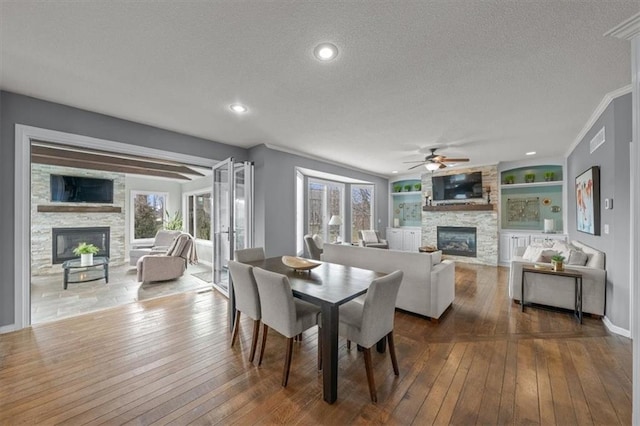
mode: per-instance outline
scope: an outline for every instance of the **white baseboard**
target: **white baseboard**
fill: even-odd
[[[10,325],[0,326],[0,334],[2,334],[7,333],[18,330],[15,324],[8,324]]]
[[[606,328],[611,332],[620,335],[624,337],[631,338],[631,334],[630,331],[614,325],[608,318],[607,316],[604,316],[602,320]]]

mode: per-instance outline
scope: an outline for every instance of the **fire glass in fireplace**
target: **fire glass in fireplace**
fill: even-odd
[[[438,248],[444,254],[463,256],[472,257],[476,257],[476,227],[443,227],[437,226],[437,242]]]
[[[53,246],[52,251],[52,264],[58,264],[68,260],[80,257],[73,253],[73,249],[83,242],[97,246],[100,250],[95,256],[105,256],[109,257],[110,250],[109,246],[110,238],[110,227],[85,227],[81,228],[52,228],[52,235]]]

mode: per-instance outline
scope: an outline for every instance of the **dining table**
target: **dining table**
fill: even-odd
[[[322,315],[321,327],[319,331],[322,344],[323,400],[332,405],[337,399],[338,379],[338,346],[339,306],[356,298],[366,293],[372,281],[387,274],[329,262],[316,261],[320,265],[309,270],[295,270],[283,263],[281,257],[273,257],[245,263],[250,265],[287,276],[294,296],[320,307]],[[229,321],[233,324],[235,313],[235,299],[233,293],[233,285],[229,285]]]

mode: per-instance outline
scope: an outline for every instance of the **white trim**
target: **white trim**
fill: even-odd
[[[590,117],[576,137],[573,142],[566,151],[564,156],[568,157],[583,139],[587,133],[595,124],[598,119],[613,100],[621,96],[631,93],[632,89],[632,85],[628,85],[606,94],[600,103],[593,112]]]
[[[603,323],[608,330],[613,333],[620,335],[624,337],[631,338],[631,333],[630,331],[617,326],[612,323],[607,316],[604,316],[602,320]]]
[[[14,331],[18,330],[18,329],[15,324],[7,324],[9,325],[1,326],[0,327],[0,334],[8,333]]]
[[[112,141],[24,125],[16,123],[15,128],[14,224],[14,324],[0,327],[0,333],[22,329],[30,325],[30,197],[31,193],[30,172],[30,142],[34,139],[80,147],[107,150],[114,152],[145,156],[151,156],[155,158],[181,162],[196,166],[209,167],[215,165],[218,161],[206,158],[149,148]]]
[[[630,18],[604,33],[605,37],[609,36],[621,39],[631,40],[635,37],[640,35],[640,12]]]

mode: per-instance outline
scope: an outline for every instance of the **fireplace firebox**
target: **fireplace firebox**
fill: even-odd
[[[476,243],[477,235],[477,229],[474,227],[445,227],[437,226],[437,244],[438,248],[444,254],[471,257],[476,257],[477,255]]]
[[[52,264],[59,264],[71,259],[79,257],[73,253],[73,249],[83,242],[97,246],[101,250],[95,255],[110,257],[110,227],[84,227],[80,228],[52,228],[52,239],[53,243],[52,252]]]

